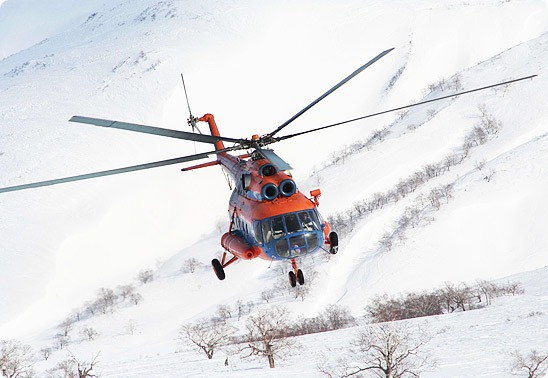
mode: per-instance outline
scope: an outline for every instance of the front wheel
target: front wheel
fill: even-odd
[[[298,269],[297,274],[297,280],[300,285],[303,285],[305,281],[304,282],[304,277],[303,273],[301,269]]]
[[[291,287],[295,287],[297,282],[297,280],[294,272],[292,271],[290,271],[289,274],[289,279]]]
[[[336,254],[338,251],[339,242],[338,241],[338,236],[336,232],[331,232],[329,235],[330,250],[328,251],[332,254]]]
[[[216,275],[220,281],[225,279],[225,273],[221,263],[218,259],[213,259],[212,261],[212,265]]]

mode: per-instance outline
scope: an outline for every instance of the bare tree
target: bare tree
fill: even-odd
[[[512,361],[511,372],[516,375],[520,375],[524,377],[531,378],[535,378],[545,376],[548,370],[548,353],[541,353],[535,350],[531,350],[528,355],[524,356],[520,352],[516,350],[512,355],[513,359]]]
[[[62,332],[65,337],[69,336],[69,332],[72,331],[72,330],[74,326],[74,321],[73,319],[69,317],[70,318],[65,319],[60,325]]]
[[[143,270],[145,271],[141,271],[137,276],[137,280],[143,284],[144,284],[148,283],[152,281],[154,277],[153,272],[152,270]]]
[[[249,333],[246,337],[247,346],[241,349],[244,358],[255,356],[264,357],[268,359],[270,368],[275,368],[275,357],[280,356],[295,344],[293,340],[284,336],[290,324],[289,315],[286,308],[278,306],[273,306],[267,309],[261,309],[256,315],[248,317],[247,328]]]
[[[51,353],[51,349],[49,348],[44,348],[40,350],[40,353],[44,359],[44,360],[48,360],[49,357]]]
[[[70,336],[65,336],[62,334],[57,334],[55,338],[58,349],[62,349],[68,345],[71,341],[71,340]]]
[[[369,372],[379,377],[388,378],[419,377],[420,373],[432,365],[428,354],[422,351],[424,345],[432,338],[420,329],[413,331],[408,326],[394,323],[384,323],[370,326],[352,342],[350,350],[350,360],[341,360],[335,369],[327,365],[321,366],[320,371],[329,376],[337,375],[343,377],[357,376],[364,372]]]
[[[269,300],[270,300],[274,298],[275,294],[276,291],[273,289],[266,289],[268,290],[264,290],[261,294],[261,298],[267,302],[268,304]]]
[[[87,327],[81,330],[81,332],[82,336],[86,338],[89,341],[93,341],[99,334],[96,330],[91,327]]]
[[[222,321],[226,321],[228,319],[232,317],[230,306],[226,305],[218,305],[217,308],[217,312],[218,318],[222,320]]]
[[[127,324],[126,330],[127,332],[127,334],[134,335],[137,329],[137,325],[135,320],[131,319],[130,319]]]
[[[99,377],[91,372],[96,366],[98,364],[97,359],[99,354],[95,355],[90,362],[78,360],[73,354],[69,352],[70,359],[65,360],[60,362],[52,369],[48,371],[50,378],[84,378]]]
[[[5,340],[0,342],[0,372],[3,377],[16,378],[29,378],[34,376],[33,365],[33,354],[30,346],[25,345],[16,340]]]
[[[484,177],[484,179],[488,182],[490,182],[493,178],[496,172],[495,170],[491,168],[486,174]]]
[[[143,296],[141,294],[137,293],[133,293],[130,295],[130,299],[132,303],[136,305],[140,303],[143,299]]]
[[[184,325],[181,328],[180,333],[180,337],[185,341],[196,347],[198,351],[203,351],[209,359],[212,359],[216,349],[228,342],[231,335],[235,332],[235,328],[230,325],[225,321],[217,319],[212,319],[210,320],[203,320],[197,323]]]
[[[134,294],[136,289],[134,285],[128,284],[126,285],[121,285],[117,287],[117,292],[119,296],[121,296],[123,301],[124,301],[129,298],[132,294]]]
[[[117,301],[117,296],[112,289],[100,288],[97,293],[96,305],[104,315],[110,310],[113,311],[115,305]]]

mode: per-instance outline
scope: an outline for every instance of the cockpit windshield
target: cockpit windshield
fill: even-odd
[[[282,215],[268,219],[262,221],[262,237],[264,245],[275,241],[275,245],[276,253],[281,257],[292,257],[302,255],[312,251],[318,247],[319,239],[317,233],[322,231],[319,219],[314,209],[310,210]]]

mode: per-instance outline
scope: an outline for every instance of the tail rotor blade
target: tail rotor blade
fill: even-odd
[[[193,133],[196,128],[200,134],[202,134],[200,130],[198,128],[196,124],[196,119],[192,114],[186,87],[184,79],[183,73],[181,73],[181,77],[183,85],[186,100],[189,112],[189,117],[187,120],[187,122],[192,129]]]

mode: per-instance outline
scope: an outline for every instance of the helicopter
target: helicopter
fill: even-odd
[[[288,273],[290,285],[294,287],[305,283],[303,271],[297,267],[297,259],[322,250],[335,255],[339,249],[339,237],[318,211],[320,189],[312,190],[309,197],[300,192],[291,175],[292,166],[266,146],[295,137],[360,120],[424,104],[533,78],[538,75],[532,75],[431,99],[296,133],[277,136],[278,133],[319,102],[394,49],[390,48],[382,52],[353,72],[271,132],[260,136],[255,134],[250,138],[233,138],[221,136],[213,115],[208,113],[199,118],[192,115],[183,76],[181,73],[189,113],[188,124],[193,132],[159,128],[131,123],[80,116],[74,116],[68,121],[96,126],[120,129],[209,144],[214,146],[214,150],[167,160],[98,172],[2,188],[0,193],[34,188],[118,174],[199,160],[214,156],[216,160],[180,169],[187,171],[218,165],[228,174],[234,187],[229,201],[229,229],[220,240],[224,251],[220,260],[215,258],[211,263],[218,280],[225,280],[225,268],[236,261],[260,258],[270,261],[290,261],[293,269]],[[208,123],[210,135],[202,134],[197,126],[198,121]],[[247,151],[242,155],[231,155],[231,151]]]

